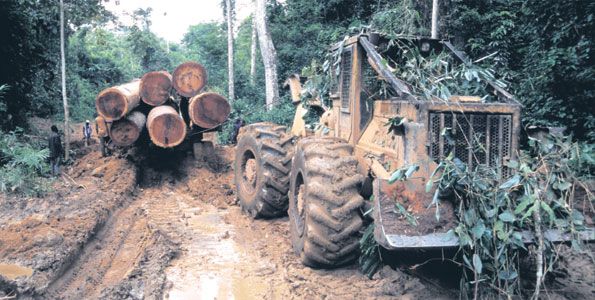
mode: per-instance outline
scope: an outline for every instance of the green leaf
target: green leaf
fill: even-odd
[[[408,178],[410,178],[412,174],[418,170],[419,168],[419,166],[417,165],[413,165],[409,167],[405,173],[405,177]]]
[[[520,204],[515,208],[514,213],[518,215],[519,214],[523,212],[532,202],[533,204],[534,198],[530,195],[525,195],[518,200],[521,200]]]
[[[401,180],[403,177],[403,169],[399,169],[392,173],[392,174],[390,178],[389,179],[389,184],[392,184],[398,180]]]
[[[511,213],[507,211],[502,213],[499,216],[499,218],[501,221],[511,223],[515,221],[515,216]]]
[[[429,193],[431,190],[433,186],[433,182],[431,178],[430,181],[429,179],[425,186],[425,189],[426,193]]]
[[[498,273],[498,278],[502,280],[510,281],[515,279],[518,277],[518,273],[514,271],[501,271],[499,272]]]
[[[552,209],[546,202],[540,201],[541,205],[541,208],[548,214],[549,218],[549,223],[552,224],[556,218],[555,217],[554,211]]]
[[[498,188],[503,189],[509,189],[519,184],[521,178],[520,177],[518,174],[515,174],[514,176],[504,183]]]
[[[480,221],[473,227],[471,231],[473,236],[476,240],[480,239],[482,237],[485,230],[485,226],[482,220],[478,220]]]
[[[561,191],[563,191],[569,189],[572,185],[572,183],[566,181],[562,181],[554,186],[556,188]]]
[[[480,258],[477,254],[473,254],[473,266],[476,273],[481,274],[482,272],[483,267],[482,262]]]

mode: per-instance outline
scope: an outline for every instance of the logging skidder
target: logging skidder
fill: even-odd
[[[217,127],[228,119],[231,109],[230,105],[226,99],[217,93],[207,92],[195,96],[190,99],[188,112],[193,124],[199,127],[207,129]]]
[[[96,99],[96,109],[99,115],[100,115],[108,122],[119,120],[132,111],[140,103],[140,93],[139,95],[140,83],[139,79],[129,83],[106,89],[99,93]]]
[[[154,106],[158,106],[164,104],[170,97],[172,89],[172,78],[171,74],[166,71],[155,71],[146,73],[142,78],[140,85],[140,96],[143,102],[149,105]]]
[[[151,141],[156,145],[162,148],[169,148],[174,147],[182,143],[186,136],[186,125],[183,119],[173,107],[164,105],[153,108],[150,112],[147,119],[147,127]]]
[[[447,41],[423,38],[400,38],[391,40],[379,36],[362,34],[351,37],[331,47],[333,57],[340,57],[340,62],[330,75],[334,79],[328,95],[330,102],[326,107],[314,98],[306,109],[301,104],[301,90],[293,90],[297,118],[303,119],[307,110],[324,112],[319,116],[320,130],[313,131],[302,122],[295,122],[288,133],[285,127],[270,123],[255,123],[241,128],[236,149],[234,166],[236,191],[241,208],[253,218],[269,218],[288,214],[291,242],[295,252],[303,264],[313,267],[339,267],[354,260],[359,256],[360,236],[366,216],[371,213],[374,225],[366,233],[366,238],[387,250],[463,247],[470,244],[471,233],[460,237],[452,233],[458,221],[457,210],[460,206],[451,197],[456,193],[451,189],[439,189],[433,180],[446,158],[472,171],[479,167],[491,170],[495,177],[505,179],[510,178],[512,165],[517,156],[519,146],[521,105],[489,75],[463,82],[478,82],[478,89],[462,88],[457,91],[472,91],[472,95],[456,95],[443,99],[422,93],[417,81],[398,78],[408,74],[399,69],[406,66],[406,54],[417,53],[422,57],[440,54],[468,68],[473,66],[463,52],[457,50]],[[531,231],[524,230],[511,235],[520,246],[537,241]],[[551,242],[568,241],[569,235],[562,230],[555,229],[545,232]],[[492,216],[501,223],[516,218],[495,210]],[[595,228],[578,231],[582,239],[594,239]],[[289,85],[294,89],[300,89],[299,81]],[[373,269],[370,264],[363,264],[363,270]],[[496,234],[480,228],[479,233]],[[476,269],[481,261],[473,263]],[[432,88],[440,83],[433,81]]]
[[[125,117],[117,121],[113,122],[109,135],[114,145],[119,146],[129,146],[136,142],[140,136],[146,124],[147,118],[143,113],[138,111],[134,111]]]
[[[203,88],[207,82],[207,73],[203,66],[195,62],[185,62],[177,67],[174,71],[173,76],[173,85],[174,89],[178,92],[178,94],[184,97],[192,97],[200,93]]]

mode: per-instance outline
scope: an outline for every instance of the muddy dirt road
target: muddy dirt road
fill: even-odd
[[[414,276],[405,271],[385,267],[371,280],[360,273],[355,265],[333,270],[314,270],[301,265],[290,247],[287,217],[271,220],[251,220],[243,214],[237,204],[232,185],[231,148],[218,148],[215,154],[204,161],[197,161],[189,155],[167,155],[167,159],[148,158],[132,162],[124,155],[101,158],[97,152],[82,153],[76,163],[68,168],[65,176],[54,183],[54,191],[45,198],[0,198],[0,297],[28,299],[349,299],[357,298],[446,299],[459,298],[456,289],[457,279],[444,280],[452,275],[447,268],[436,268]],[[581,278],[568,278],[560,284],[561,288],[553,294],[553,298],[587,298],[595,293],[592,271]]]

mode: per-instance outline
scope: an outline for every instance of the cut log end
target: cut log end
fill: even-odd
[[[113,143],[118,146],[127,146],[131,145],[138,140],[142,131],[145,126],[146,120],[146,116],[140,112],[137,111],[132,113],[125,118],[117,121],[113,123],[110,133],[110,137]]]
[[[207,81],[207,73],[203,66],[195,62],[187,62],[178,66],[175,70],[173,74],[173,86],[178,93],[182,96],[187,97],[192,97],[200,93],[201,89],[206,85]]]
[[[108,122],[117,120],[123,117],[127,114],[139,104],[140,100],[139,92],[140,82],[138,79],[129,83],[109,88],[104,90],[99,93],[96,99],[96,107],[98,114],[102,116]]]
[[[158,106],[163,104],[169,99],[172,88],[172,76],[168,72],[164,71],[156,71],[147,73],[142,77],[140,87],[140,95],[143,102],[152,106]]]
[[[97,96],[96,101],[96,108],[98,113],[107,121],[112,121],[117,120],[121,118],[125,115],[127,111],[128,103],[125,96],[118,90],[114,88],[109,88],[104,90]]]
[[[174,147],[182,143],[186,136],[186,125],[184,121],[172,107],[163,105],[164,106],[159,106],[152,109],[147,119],[147,128],[152,142],[156,145],[163,148],[169,148]]]
[[[189,105],[189,114],[193,123],[198,126],[204,128],[213,128],[221,124],[227,120],[230,114],[231,108],[227,100],[219,94],[208,92],[210,93],[203,93],[192,98]]]

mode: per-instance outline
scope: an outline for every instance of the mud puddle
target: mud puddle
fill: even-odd
[[[31,276],[33,272],[33,269],[13,264],[0,264],[0,276],[3,276],[11,280],[13,280],[19,277],[24,276]]]
[[[173,260],[165,271],[166,277],[169,284],[169,290],[166,296],[170,299],[257,299],[265,297],[271,293],[271,286],[262,279],[252,275],[267,262],[256,256],[250,249],[244,249],[236,243],[233,237],[237,234],[233,225],[225,222],[228,211],[224,209],[219,209],[209,204],[201,203],[186,195],[172,191],[168,191],[160,195],[152,195],[151,198],[162,199],[168,199],[164,201],[154,201],[147,205],[148,219],[169,231],[178,233],[182,247],[182,252],[177,259]]]

